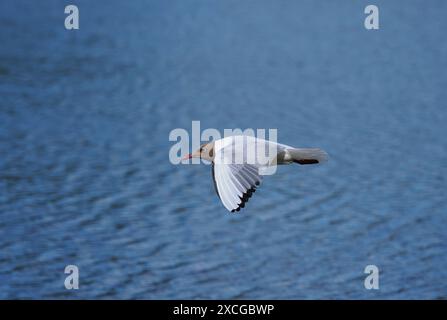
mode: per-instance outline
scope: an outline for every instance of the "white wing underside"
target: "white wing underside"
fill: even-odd
[[[264,140],[248,136],[234,136],[215,141],[215,155],[213,166],[213,176],[216,191],[225,207],[230,211],[238,211],[245,206],[245,204],[255,191],[262,180],[261,176],[263,167],[268,167],[276,157],[278,151],[284,150],[287,146]],[[263,156],[258,155],[263,152]],[[252,154],[256,151],[256,155]]]

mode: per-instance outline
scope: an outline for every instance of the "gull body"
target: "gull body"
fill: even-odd
[[[266,174],[271,174],[271,169],[277,165],[281,165],[295,163],[303,165],[321,163],[327,161],[328,157],[326,152],[317,148],[297,148],[283,144],[250,136],[239,135],[237,136],[230,136],[201,145],[199,149],[185,157],[185,159],[193,158],[199,158],[207,160],[212,163],[212,175],[216,192],[226,209],[232,212],[239,211],[243,208],[248,200],[256,190],[262,180],[262,176]]]

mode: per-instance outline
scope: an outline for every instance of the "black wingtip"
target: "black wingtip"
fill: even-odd
[[[253,186],[253,187],[247,190],[242,196],[243,197],[238,197],[241,199],[241,203],[239,205],[236,209],[231,210],[231,212],[239,212],[241,208],[244,208],[245,206],[245,205],[251,197],[256,191],[256,186]],[[256,185],[259,185],[259,182],[257,182]]]
[[[320,162],[316,159],[302,159],[298,160],[294,160],[292,161],[301,165],[313,164],[317,164]]]

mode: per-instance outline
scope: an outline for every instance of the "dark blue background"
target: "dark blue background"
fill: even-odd
[[[446,240],[447,205],[446,196],[447,151],[446,146],[447,31],[446,1],[204,1],[9,1],[0,2],[0,298],[280,298],[419,299],[447,297]],[[169,132],[175,128],[190,128],[192,120],[200,120],[203,128],[278,128],[279,142],[301,147],[322,147],[332,156],[325,166],[287,166],[266,180],[241,214],[229,214],[214,193],[209,166],[173,166],[169,161]],[[73,3],[80,7],[80,30],[67,32],[64,27],[64,6]],[[380,290],[370,292],[363,287],[364,267],[372,263],[380,268]],[[80,266],[80,290],[70,292],[64,288],[64,267],[70,263]],[[366,31],[363,25],[365,5],[376,4],[380,10],[380,31]]]

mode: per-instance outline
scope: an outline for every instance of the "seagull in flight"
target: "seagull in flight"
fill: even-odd
[[[272,174],[276,171],[276,166],[286,164],[296,163],[301,165],[316,164],[327,161],[328,157],[326,152],[317,148],[297,148],[258,138],[252,136],[240,135],[235,135],[212,141],[201,145],[199,149],[192,153],[185,156],[183,159],[200,158],[211,162],[212,166],[212,175],[216,192],[225,208],[231,212],[240,211],[256,190],[262,180],[262,176]]]

